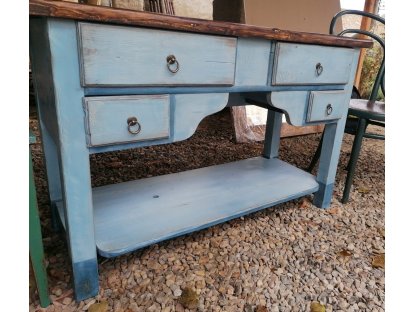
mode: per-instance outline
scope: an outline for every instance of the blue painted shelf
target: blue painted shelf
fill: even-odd
[[[95,238],[99,254],[105,257],[114,257],[155,243],[214,225],[268,207],[318,191],[318,184],[314,176],[278,159],[269,159],[257,157],[236,162],[172,174],[94,188],[93,195]],[[63,215],[62,204],[58,203],[61,219]]]

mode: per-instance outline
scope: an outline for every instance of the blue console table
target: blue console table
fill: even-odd
[[[301,33],[246,25],[189,19],[56,1],[30,0],[30,51],[51,204],[56,208],[66,230],[73,271],[73,280],[76,299],[80,300],[96,295],[98,291],[97,252],[104,257],[114,257],[154,243],[201,229],[308,194],[314,194],[314,204],[326,209],[330,204],[346,116],[360,48],[371,46],[369,41],[335,37],[327,35]],[[93,188],[90,179],[89,154],[176,142],[190,137],[204,117],[219,111],[228,105],[245,105],[249,102],[268,108],[264,156],[180,173]],[[323,151],[316,177],[278,159],[278,150],[282,113],[292,125],[326,124]]]

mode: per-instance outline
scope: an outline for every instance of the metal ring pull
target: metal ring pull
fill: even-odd
[[[136,117],[129,117],[127,120],[128,127],[128,131],[132,134],[138,134],[141,130],[141,126]],[[134,129],[135,128],[137,129]]]
[[[323,65],[322,67],[321,63],[317,63],[316,66],[316,72],[317,76],[320,76],[322,74],[323,70]]]
[[[170,72],[175,73],[179,71],[180,67],[179,63],[174,55],[168,55],[166,59],[167,63],[167,67]],[[176,65],[175,67],[173,66]]]
[[[326,113],[328,116],[332,114],[333,110],[333,108],[331,104],[328,104],[326,107]]]

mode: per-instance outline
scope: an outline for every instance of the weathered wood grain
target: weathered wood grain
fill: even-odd
[[[173,136],[172,141],[175,142],[187,139],[194,134],[198,126],[202,119],[223,109],[226,105],[229,97],[228,93],[212,93],[210,94],[178,94],[174,96],[173,129]]]
[[[333,120],[342,118],[346,108],[346,99],[349,99],[349,94],[342,90],[337,91],[312,91],[309,96],[308,111],[306,119],[306,122],[313,122]],[[332,110],[329,115],[327,112],[327,105],[331,105]]]
[[[178,173],[104,186],[93,189],[94,221],[96,242],[99,253],[105,257],[114,257],[154,243],[198,230],[289,200],[313,193],[318,189],[315,177],[278,159],[266,159],[261,156],[250,159]]]
[[[154,85],[234,85],[237,39],[228,37],[196,34],[163,30],[149,29],[89,23],[78,23],[79,29],[79,42],[82,73],[82,82],[84,86],[115,86]],[[167,59],[171,55],[176,58],[176,64],[168,66]],[[176,68],[178,72],[170,72]]]
[[[73,21],[50,19],[47,23],[47,32],[50,48],[53,83],[55,98],[54,102],[58,127],[58,137],[59,141],[57,144],[60,168],[60,175],[67,232],[69,254],[71,258],[73,275],[73,283],[75,291],[75,299],[79,301],[94,296],[98,293],[98,268],[93,226],[94,222],[93,218],[89,156],[89,151],[85,143],[84,112],[81,104],[84,93],[79,81],[79,71],[77,50],[73,48],[67,48],[77,46],[76,37],[76,25]],[[38,57],[42,58],[41,50],[37,50]]]
[[[139,95],[133,96],[87,97],[83,99],[86,113],[87,138],[90,146],[97,146],[111,144],[117,144],[155,139],[168,138],[170,131],[169,127],[170,121],[170,101],[168,95]],[[135,117],[140,125],[140,130],[138,134],[130,133],[128,129],[128,119]],[[137,130],[137,126],[131,126],[133,131]]]
[[[164,29],[169,29],[192,32],[214,34],[239,37],[254,37],[282,41],[337,46],[367,48],[372,46],[372,42],[368,40],[339,37],[328,35],[290,31],[273,28],[241,24],[235,23],[212,21],[198,19],[184,18],[151,13],[142,12],[72,3],[60,1],[38,0],[29,0],[29,14],[35,16],[44,16],[91,21],[140,26]]]
[[[318,84],[346,84],[349,80],[351,69],[351,65],[355,56],[355,51],[351,49],[336,47],[327,47],[308,45],[304,45],[289,43],[278,43],[276,48],[272,80],[272,85],[300,85],[305,84],[309,85]],[[316,66],[321,63],[322,72],[318,76]]]

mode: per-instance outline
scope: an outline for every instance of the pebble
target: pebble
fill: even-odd
[[[177,297],[181,296],[182,292],[182,290],[178,287],[177,287],[173,290],[173,294],[176,298]]]
[[[347,248],[349,251],[353,251],[355,247],[354,244],[350,243],[351,244],[348,244]]]

